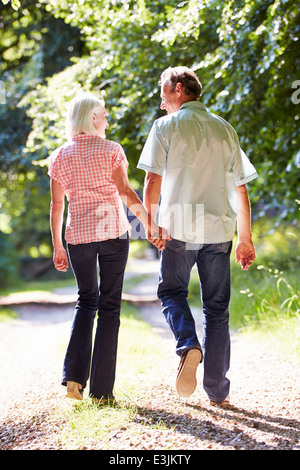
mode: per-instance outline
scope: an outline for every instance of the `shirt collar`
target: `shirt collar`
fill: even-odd
[[[205,111],[209,111],[207,107],[202,103],[198,101],[192,100],[194,101],[189,101],[182,104],[180,108],[181,109],[188,108],[201,109]]]
[[[73,142],[75,140],[80,140],[90,138],[99,138],[99,136],[95,134],[78,134],[72,137]]]

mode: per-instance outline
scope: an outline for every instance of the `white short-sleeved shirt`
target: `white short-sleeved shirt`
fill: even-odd
[[[130,231],[130,226],[117,189],[113,180],[113,171],[123,162],[129,166],[123,149],[118,143],[103,139],[97,136],[81,134],[75,137],[52,153],[50,157],[48,173],[50,177],[59,182],[68,200],[68,214],[65,233],[65,240],[71,244],[77,244],[94,242],[117,238]]]
[[[161,175],[162,179],[161,198],[159,212],[159,224],[168,229],[173,238],[192,243],[220,243],[232,240],[235,232],[237,209],[236,186],[246,184],[258,176],[256,170],[240,147],[238,137],[232,126],[223,119],[211,113],[204,104],[196,101],[191,101],[183,104],[178,112],[174,112],[155,121],[149,134],[138,163],[138,168]]]

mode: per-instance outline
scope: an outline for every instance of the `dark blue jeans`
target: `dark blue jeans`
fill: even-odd
[[[158,296],[161,301],[165,317],[174,335],[176,343],[176,352],[180,357],[187,348],[194,347],[201,347],[196,333],[194,320],[187,300],[191,269],[196,263],[200,280],[204,319],[204,324],[202,348],[204,357],[203,362],[204,371],[203,380],[203,387],[211,400],[223,401],[229,393],[230,382],[226,377],[230,363],[229,307],[230,295],[230,257],[232,242],[216,244],[192,245],[175,239],[166,242],[166,247],[162,253],[161,257],[160,280],[158,290]]]
[[[78,299],[73,320],[70,338],[65,357],[63,369],[62,384],[66,385],[66,381],[75,381],[85,386],[90,376],[90,396],[97,398],[112,396],[115,379],[118,337],[120,321],[121,300],[124,274],[128,256],[129,244],[129,237],[110,240],[76,245],[68,245],[69,260],[76,279],[78,290]],[[97,326],[93,345],[93,332],[94,320],[98,310]],[[98,267],[99,271],[100,285],[98,281]]]

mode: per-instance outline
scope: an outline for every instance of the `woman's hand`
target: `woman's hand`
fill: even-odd
[[[64,203],[64,192],[60,184],[56,180],[50,179],[51,196],[50,217],[50,222],[52,238],[53,250],[53,260],[55,267],[58,271],[67,271],[68,265],[68,259],[67,254],[63,246],[62,239],[62,227],[63,223]]]
[[[53,260],[55,267],[58,271],[61,271],[66,272],[68,267],[69,267],[68,258],[66,251],[63,247],[61,247],[57,249],[54,249]]]
[[[151,220],[151,215],[148,214],[143,204],[136,193],[131,187],[128,178],[125,162],[123,162],[113,173],[114,182],[118,190],[121,199],[134,215],[140,220],[144,227],[147,234],[147,239],[161,251],[164,249],[166,240],[170,239],[166,229],[159,227],[155,222]]]
[[[147,238],[149,242],[156,246],[159,251],[161,251],[165,248],[165,244],[166,240],[171,240],[171,238],[168,233],[166,229],[162,227],[160,227],[155,223],[152,220],[148,226],[147,234]]]

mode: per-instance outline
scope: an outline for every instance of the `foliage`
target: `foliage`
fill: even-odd
[[[9,1],[11,1],[11,5],[14,10],[18,10],[20,8],[21,4],[19,0],[2,0],[2,3],[5,5],[9,3]]]
[[[261,340],[269,345],[277,354],[279,349],[286,358],[299,362],[300,358],[299,340],[300,336],[300,312],[299,265],[292,260],[286,271],[279,268],[269,267],[274,263],[269,261],[264,265],[255,263],[248,272],[243,272],[232,259],[232,283],[230,309],[230,325],[232,332],[237,330],[245,334],[251,334],[251,339]],[[191,304],[201,308],[200,300],[199,283],[196,273],[192,273],[189,294]],[[288,261],[284,260],[284,265]]]
[[[240,290],[242,309],[244,316],[239,320],[242,320],[243,327],[240,331],[247,334],[254,334],[256,338],[262,340],[278,353],[278,348],[282,351],[281,353],[290,360],[300,361],[300,348],[299,344],[300,334],[300,291],[298,285],[299,273],[299,269],[294,272],[286,273],[278,269],[274,269],[263,265],[259,265],[255,276],[256,284],[252,281],[251,286]]]
[[[241,294],[245,295],[249,298],[253,297],[254,301],[253,310],[251,315],[245,315],[244,320],[250,324],[252,320],[262,323],[269,317],[273,317],[277,315],[283,315],[287,317],[300,317],[300,292],[297,288],[292,286],[288,280],[284,276],[284,272],[277,269],[268,268],[263,265],[258,265],[257,270],[264,270],[269,277],[266,281],[276,283],[266,293],[266,282],[264,282],[264,292],[259,291],[259,293],[253,292],[249,288],[240,290]],[[271,292],[271,296],[267,295]]]
[[[15,319],[18,318],[18,313],[12,309],[11,308],[1,307],[0,305],[0,322],[5,321],[10,321]]]
[[[300,15],[296,3],[290,0],[243,0],[223,2],[219,0],[192,0],[180,2],[173,0],[42,0],[38,1],[23,0],[17,11],[8,4],[0,6],[1,83],[5,88],[5,102],[0,105],[1,128],[0,141],[3,150],[0,160],[0,206],[7,222],[6,232],[13,233],[17,249],[24,254],[29,253],[31,246],[50,246],[48,214],[49,208],[48,182],[46,160],[52,150],[62,144],[65,138],[64,124],[66,105],[78,90],[82,89],[99,94],[105,99],[110,121],[109,138],[122,143],[130,162],[129,170],[130,178],[135,187],[143,184],[144,172],[135,169],[140,153],[154,119],[161,115],[158,81],[161,71],[170,65],[187,65],[196,71],[204,86],[203,101],[211,110],[228,120],[237,129],[242,146],[259,172],[259,178],[249,185],[254,217],[258,218],[267,213],[275,217],[274,228],[287,222],[295,224],[298,218],[299,208],[296,200],[300,200],[298,187],[300,158],[299,147],[298,50]]]
[[[26,109],[20,105],[21,99],[30,91],[46,81],[46,77],[66,67],[70,62],[70,57],[77,53],[81,55],[82,45],[76,29],[66,25],[62,19],[55,19],[42,5],[28,0],[24,0],[20,9],[14,9],[9,5],[0,5],[0,42],[1,58],[0,67],[2,90],[0,110],[1,127],[0,134],[1,155],[0,160],[0,228],[11,247],[10,257],[17,253],[21,256],[29,255],[34,246],[40,255],[51,253],[49,249],[49,181],[43,167],[37,166],[28,151],[32,121],[26,114]],[[2,270],[3,286],[12,280],[6,276],[7,269],[12,270],[13,264],[8,262]],[[9,255],[1,238],[0,247],[1,258]]]
[[[66,67],[70,62],[70,58],[75,53],[81,51],[80,42],[76,35],[76,29],[65,25],[62,19],[56,19],[40,4],[26,0],[22,2],[22,9],[15,11],[8,6],[0,6],[0,39],[1,61],[0,66],[1,80],[5,87],[5,96],[0,108],[1,126],[0,142],[3,152],[1,152],[1,170],[6,171],[10,169],[21,171],[27,167],[31,167],[31,162],[24,151],[31,128],[31,120],[26,117],[25,110],[20,105],[20,101],[25,94],[39,85],[45,82],[45,78]]]
[[[186,64],[198,72],[204,86],[203,101],[214,111],[229,120],[238,131],[244,149],[258,169],[261,178],[253,184],[253,203],[259,203],[261,214],[271,209],[275,210],[278,224],[284,219],[294,220],[298,214],[298,207],[295,202],[298,192],[299,164],[299,103],[293,99],[293,85],[299,68],[298,43],[300,16],[296,3],[285,0],[278,1],[270,0],[258,2],[245,0],[222,2],[216,0],[177,2],[121,1],[99,1],[96,9],[94,0],[51,2],[53,14],[79,28],[89,53],[74,65],[49,82],[46,87],[33,94],[29,101],[33,103],[30,116],[36,119],[32,141],[34,150],[40,150],[40,145],[35,145],[34,141],[47,142],[47,126],[41,119],[43,109],[50,106],[55,116],[65,103],[67,92],[71,98],[80,86],[103,93],[111,116],[112,123],[110,136],[124,145],[131,163],[130,176],[142,182],[143,174],[136,171],[135,166],[143,144],[154,118],[159,116],[159,93],[157,82],[161,71],[170,64]],[[62,103],[58,107],[48,89],[57,95],[59,83],[64,87],[65,92],[60,97]]]
[[[15,272],[18,266],[18,262],[16,254],[14,250],[14,246],[13,245],[7,236],[0,231],[0,262],[1,266],[0,275],[0,284],[2,288],[8,285],[12,282],[14,278]]]
[[[240,269],[240,265],[235,262],[234,249],[231,256],[231,290],[230,313],[230,324],[232,329],[267,328],[271,331],[270,325],[275,326],[279,329],[280,325],[291,323],[299,324],[300,314],[299,268],[300,252],[300,243],[296,231],[292,226],[280,231],[275,231],[266,238],[265,234],[270,232],[272,221],[267,219],[259,222],[254,229],[253,237],[256,250],[256,260],[247,272]],[[196,271],[192,273],[189,291],[189,299],[192,305],[201,306],[199,279]]]

